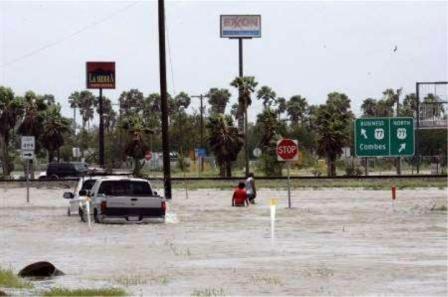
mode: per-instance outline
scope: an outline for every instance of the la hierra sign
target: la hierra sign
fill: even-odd
[[[415,148],[414,122],[412,117],[397,117],[393,118],[373,118],[357,119],[355,122],[355,154],[359,157],[372,157],[381,156],[385,157],[402,156],[413,156]]]
[[[87,76],[86,80],[88,89],[115,89],[115,83],[116,79],[115,74],[115,62],[87,62],[86,67]]]

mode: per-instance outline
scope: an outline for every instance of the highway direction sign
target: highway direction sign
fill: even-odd
[[[395,118],[375,118],[357,119],[355,122],[355,154],[359,157],[371,157],[382,156],[386,157],[401,156],[410,156],[414,155],[415,141],[413,118],[407,117],[397,117]]]
[[[26,151],[22,150],[21,152],[21,156],[22,160],[33,160],[34,158],[34,151]]]
[[[33,136],[22,136],[21,139],[21,150],[32,151],[36,150],[35,149],[35,137]]]

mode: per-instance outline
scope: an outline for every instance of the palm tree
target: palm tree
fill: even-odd
[[[254,92],[255,88],[258,84],[255,80],[255,78],[251,76],[247,77],[238,77],[234,79],[231,83],[231,87],[232,86],[238,89],[239,93],[238,102],[239,100],[239,105],[238,118],[242,117],[244,115],[247,119],[247,107],[251,105],[252,101],[251,100],[251,94]]]
[[[230,99],[231,95],[228,89],[225,89],[211,88],[207,94],[206,97],[208,97],[208,103],[211,105],[210,114],[214,115],[217,114],[224,114],[227,105]]]
[[[90,91],[84,90],[79,93],[79,97],[78,106],[79,106],[80,112],[82,119],[82,130],[86,130],[86,124],[90,123],[88,122],[93,119],[94,113],[95,97]]]
[[[80,107],[80,92],[76,91],[75,91],[67,98],[69,99],[68,101],[70,105],[70,108],[72,108],[74,113],[73,114],[73,130],[76,136],[76,109]]]
[[[424,119],[428,119],[432,118],[434,120],[442,115],[445,111],[441,102],[440,98],[431,93],[430,93],[424,98],[423,102],[424,110],[424,116],[423,114]]]
[[[267,176],[281,176],[282,172],[282,163],[277,161],[276,150],[276,143],[282,133],[281,129],[282,125],[278,119],[276,111],[274,111],[267,107],[262,113],[257,116],[257,121],[256,125],[257,129],[261,135],[260,145],[263,151],[263,155],[260,160],[262,169]]]
[[[237,77],[232,81],[231,86],[238,88],[239,94],[239,104],[238,121],[244,114],[244,136],[245,158],[245,175],[248,176],[249,174],[249,163],[248,140],[248,119],[247,110],[249,105],[251,105],[251,95],[255,90],[255,88],[258,84],[253,76],[247,77]],[[241,131],[242,126],[239,120],[239,127]]]
[[[153,134],[153,131],[145,126],[145,122],[143,120],[140,116],[133,114],[135,115],[129,115],[123,118],[122,122],[120,124],[120,128],[126,131],[130,137],[125,149],[125,154],[133,158],[134,166],[133,172],[134,176],[139,176],[142,166],[141,161],[144,157],[149,148],[145,141],[145,135]]]
[[[215,156],[220,169],[220,175],[223,176],[231,177],[231,163],[236,160],[238,154],[244,144],[243,136],[233,124],[233,119],[229,116],[217,115],[209,118],[207,126],[209,130],[209,140],[208,138],[209,145]]]
[[[371,98],[368,98],[364,100],[361,106],[361,111],[363,112],[363,116],[376,116],[377,112],[377,102],[376,100]]]
[[[262,86],[258,91],[257,94],[257,98],[262,101],[264,108],[265,109],[266,109],[272,106],[273,103],[275,103],[276,94],[270,87],[266,86]]]
[[[116,123],[117,119],[117,113],[113,110],[112,103],[110,99],[106,97],[103,97],[103,115],[104,127],[108,133],[109,131],[113,129]],[[96,98],[95,104],[96,108],[96,111],[99,115],[99,98]]]
[[[396,106],[395,115],[398,116],[399,114],[399,107],[400,105],[399,100],[402,92],[402,88],[400,88],[396,90],[391,89],[387,89],[383,92],[384,98],[388,104],[389,105],[393,107],[394,103]]]
[[[36,151],[39,151],[40,147],[40,142],[39,142],[41,135],[43,132],[44,112],[47,108],[47,104],[44,100],[44,97],[38,96],[32,91],[27,91],[23,99],[24,103],[24,116],[22,121],[18,128],[18,133],[23,136],[34,136],[36,145]],[[31,159],[31,178],[34,178],[34,165]],[[26,168],[23,169],[26,170]]]
[[[287,111],[287,106],[286,99],[283,97],[279,97],[276,99],[277,107],[277,111],[279,119],[279,122],[281,119],[281,114],[282,114]]]
[[[318,154],[327,158],[327,168],[328,176],[336,176],[336,169],[335,162],[337,157],[341,155],[343,146],[349,143],[350,137],[349,127],[351,122],[354,117],[350,109],[350,99],[344,94],[334,92],[329,94],[325,105],[322,105],[318,107],[316,120],[318,135]]]
[[[417,98],[414,92],[406,95],[403,101],[403,108],[401,112],[401,115],[404,116],[416,117],[417,113]]]
[[[287,112],[289,116],[292,123],[296,125],[300,122],[298,121],[303,122],[305,112],[307,108],[308,104],[306,98],[303,97],[299,95],[294,95],[296,96],[291,97],[289,101],[287,103]]]
[[[179,94],[174,97],[174,102],[173,100],[174,106],[173,105],[175,111],[176,111],[180,108],[187,109],[189,106],[191,102],[191,98],[190,97],[187,93],[183,92],[180,92]]]
[[[50,107],[45,112],[45,120],[43,124],[42,145],[47,149],[48,153],[49,162],[53,162],[55,152],[59,150],[60,147],[64,145],[64,134],[71,131],[70,126],[70,120],[61,116],[60,111],[60,105],[54,105]],[[58,155],[58,162],[59,160],[59,153]]]
[[[6,87],[0,86],[0,159],[2,163],[3,175],[8,177],[13,168],[13,165],[10,160],[9,156],[8,149],[10,138],[10,134],[13,129],[23,113],[23,103],[21,99],[16,97],[11,89]]]
[[[123,115],[133,114],[137,114],[143,111],[145,106],[143,93],[137,89],[130,89],[132,90],[122,92],[119,98],[120,109],[120,113]]]

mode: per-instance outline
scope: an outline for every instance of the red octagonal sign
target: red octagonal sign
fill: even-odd
[[[297,140],[287,139],[282,139],[277,142],[276,154],[277,153],[278,161],[293,161],[298,160],[298,152],[299,154],[298,146],[298,142]]]

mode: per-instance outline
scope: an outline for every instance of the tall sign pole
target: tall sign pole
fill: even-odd
[[[220,15],[220,34],[221,38],[238,39],[239,49],[239,77],[243,77],[243,39],[260,38],[261,36],[261,15]],[[244,102],[244,139],[245,161],[245,173],[247,177],[249,173],[249,159],[248,136],[248,127],[247,102]],[[240,98],[241,94],[239,94]]]
[[[86,80],[88,89],[99,89],[99,138],[99,164],[103,169],[105,164],[104,151],[104,128],[103,105],[103,97],[102,93],[103,89],[115,89],[115,83],[116,79],[115,74],[115,62],[86,62]]]
[[[100,167],[104,168],[104,130],[103,111],[103,105],[102,88],[100,88],[99,91],[99,163]]]
[[[167,91],[166,75],[165,34],[165,21],[164,4],[164,0],[158,0],[158,13],[159,35],[159,54],[160,76],[160,85],[161,103],[162,137],[163,165],[164,177],[164,181],[165,199],[172,199],[171,187],[170,166],[169,132],[168,131],[168,114]]]

